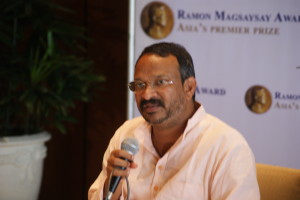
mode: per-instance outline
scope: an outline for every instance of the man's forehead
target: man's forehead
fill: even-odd
[[[136,64],[136,68],[139,64],[153,64],[168,63],[172,63],[178,65],[179,65],[177,59],[174,55],[170,54],[166,56],[161,56],[157,54],[152,54],[149,53],[142,55],[139,59]]]
[[[149,54],[142,57],[141,58],[137,64],[135,70],[134,76],[135,80],[143,79],[147,79],[168,78],[176,78],[180,77],[179,65],[177,61],[176,57],[175,57],[171,55],[166,57],[162,57],[158,55],[153,54],[149,55]]]

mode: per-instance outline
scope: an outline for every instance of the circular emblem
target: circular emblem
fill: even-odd
[[[141,14],[141,25],[145,33],[152,38],[156,39],[160,39],[164,38],[169,35],[172,30],[174,23],[173,13],[172,12],[170,8],[164,3],[156,1],[157,2],[152,2],[146,5],[143,10]]]
[[[248,89],[245,96],[245,102],[247,106],[252,112],[260,114],[265,112],[268,111],[272,103],[272,99],[271,94],[268,89],[264,87],[259,85],[255,85]]]

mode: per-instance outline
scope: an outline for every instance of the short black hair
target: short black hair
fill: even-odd
[[[174,43],[168,42],[159,42],[161,43],[156,43],[149,46],[144,49],[139,57],[137,61],[138,62],[141,57],[146,54],[153,54],[158,55],[161,57],[166,57],[170,55],[171,55],[175,56],[179,64],[181,79],[181,80],[183,84],[185,80],[190,77],[194,77],[195,79],[195,72],[192,58],[190,54],[182,45]],[[195,99],[195,94],[193,97],[194,101]]]

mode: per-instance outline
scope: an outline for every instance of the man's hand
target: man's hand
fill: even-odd
[[[137,164],[133,162],[134,156],[128,153],[127,151],[123,150],[114,150],[113,152],[112,150],[110,157],[108,158],[107,173],[109,176],[112,171],[113,171],[113,176],[124,176],[122,177],[129,175],[130,168],[137,168]],[[127,169],[123,170],[121,169],[122,167]],[[129,160],[128,161],[124,160],[125,159]],[[122,159],[123,157],[124,159]],[[113,170],[114,168],[114,172]]]
[[[108,177],[107,178],[105,183],[104,192],[104,198],[106,195],[106,191],[107,191],[109,178],[112,172],[113,172],[112,176],[121,176],[123,177],[128,176],[131,168],[137,168],[137,164],[133,162],[134,158],[135,157],[127,152],[127,151],[118,149],[120,150],[116,150],[112,151],[110,157],[108,158],[107,169],[106,167]],[[119,199],[119,198],[121,194],[121,185],[123,184],[119,184],[112,198],[112,200],[115,199]],[[121,169],[123,168],[124,170]]]

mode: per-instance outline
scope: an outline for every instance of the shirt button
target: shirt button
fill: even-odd
[[[154,191],[158,191],[159,189],[160,188],[156,185],[155,187],[154,185]]]

